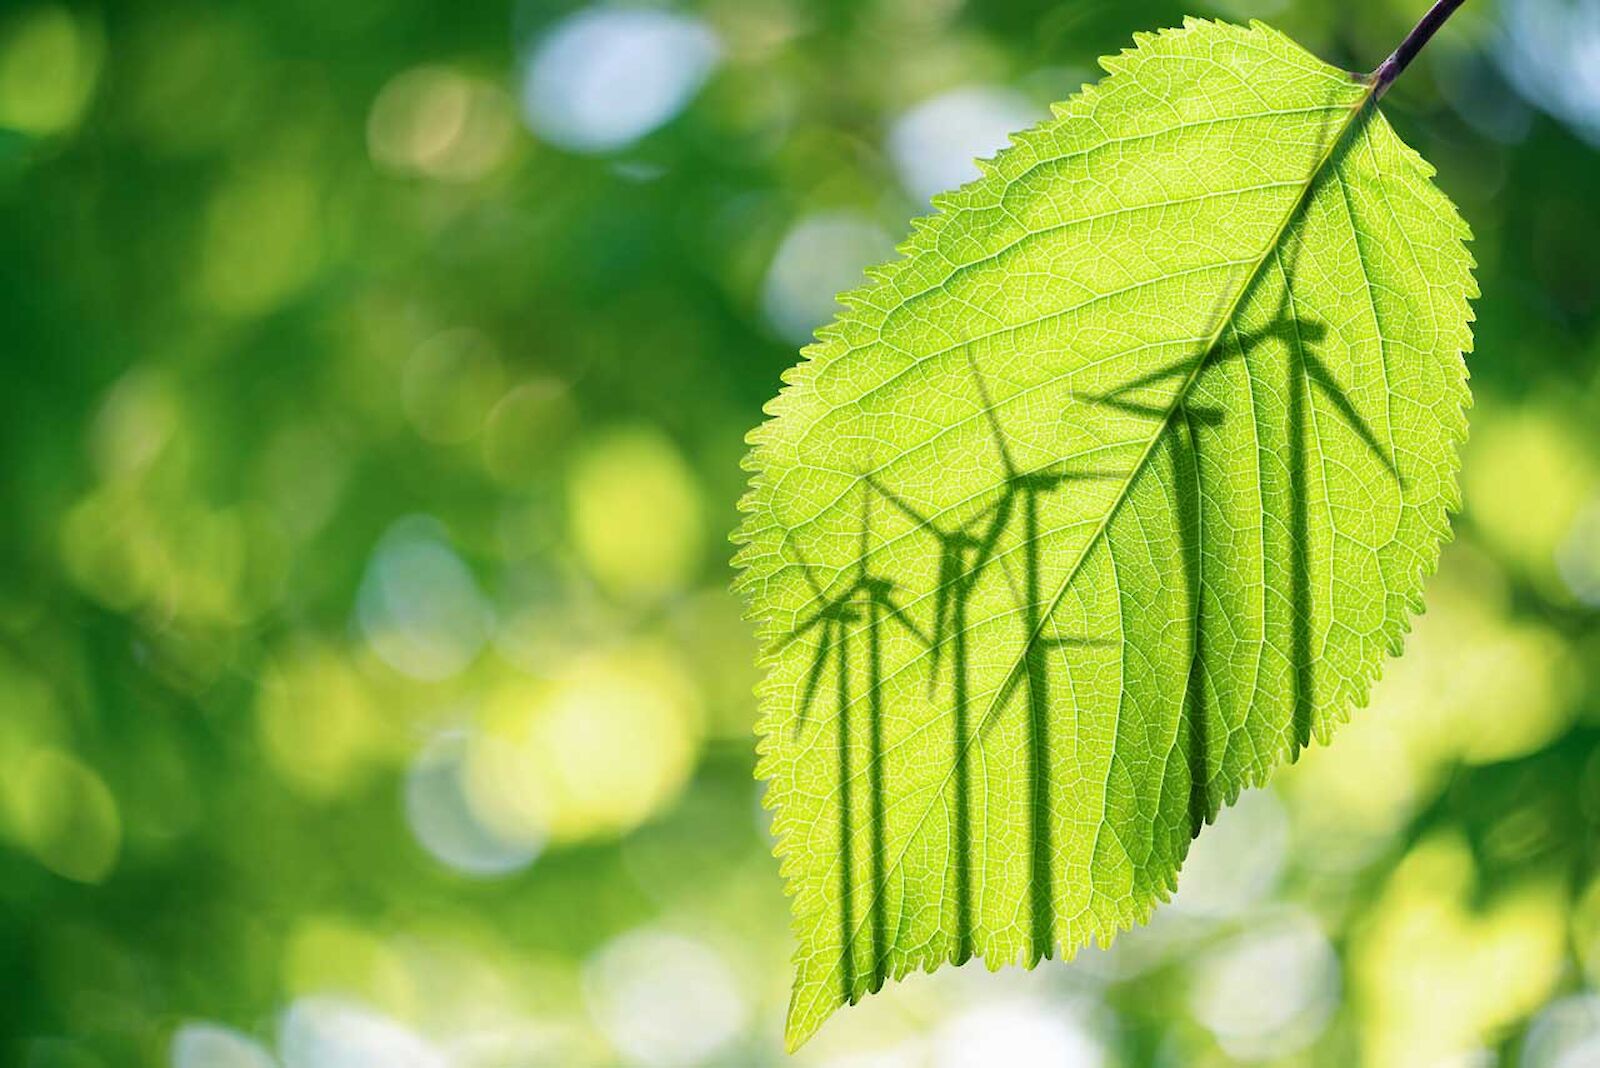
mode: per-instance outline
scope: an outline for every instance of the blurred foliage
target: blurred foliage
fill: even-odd
[[[750,640],[723,585],[745,432],[836,291],[907,228],[927,182],[1092,77],[1093,58],[1189,12],[1159,0],[717,0],[628,8],[549,2],[447,6],[412,0],[149,1],[135,5],[9,3],[0,13],[0,304],[8,351],[0,406],[0,1060],[35,1067],[175,1064],[185,1068],[776,1063],[789,948],[787,912],[752,778]],[[1475,228],[1481,285],[1466,512],[1404,659],[1340,736],[1226,816],[1190,858],[1179,897],[1149,929],[1035,974],[924,976],[841,1016],[802,1056],[810,1064],[1202,1064],[1580,1064],[1600,1052],[1600,280],[1598,6],[1590,0],[1488,0],[1467,6],[1385,102]],[[1370,69],[1416,18],[1421,0],[1215,0],[1192,13],[1269,19],[1330,60]]]

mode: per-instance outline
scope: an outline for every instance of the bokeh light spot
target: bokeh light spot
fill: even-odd
[[[438,334],[418,347],[408,359],[401,380],[402,401],[408,417],[422,438],[441,444],[459,443],[476,436],[503,390],[504,374],[498,349],[488,337],[473,329],[455,329]]]
[[[484,463],[491,476],[506,486],[526,486],[550,468],[576,426],[577,415],[566,385],[552,379],[536,378],[518,384],[499,399],[489,414],[483,441]]]
[[[1564,998],[1555,1002],[1539,1014],[1532,1023],[1523,1041],[1519,1061],[1520,1068],[1589,1068],[1600,1063],[1600,998],[1591,993]]]
[[[669,651],[649,646],[635,646],[581,657],[547,685],[509,684],[491,696],[485,711],[485,728],[475,739],[469,761],[469,800],[481,819],[511,838],[549,833],[556,841],[600,837],[631,830],[676,797],[693,769],[702,737],[704,715],[698,690]]]
[[[1276,887],[1287,859],[1289,835],[1288,819],[1281,803],[1269,788],[1244,791],[1233,805],[1222,810],[1215,823],[1194,841],[1180,871],[1177,891],[1170,908],[1200,916],[1222,917],[1241,914],[1268,897]]]
[[[178,434],[181,420],[181,406],[172,386],[163,375],[148,368],[136,368],[118,379],[105,396],[90,428],[89,449],[100,478],[110,481],[135,477],[148,471]]]
[[[502,828],[486,824],[474,810],[467,781],[468,734],[454,730],[437,736],[418,754],[405,779],[404,799],[407,821],[417,842],[433,857],[454,870],[471,876],[492,877],[507,875],[527,867],[541,851],[544,837],[530,828],[531,820],[519,821],[514,838],[507,835]]]
[[[267,760],[282,778],[304,795],[318,799],[331,799],[358,783],[386,752],[390,741],[386,726],[365,680],[347,658],[334,649],[307,644],[275,658],[264,671],[256,705],[257,727]]]
[[[301,998],[285,1012],[280,1023],[279,1048],[284,1068],[448,1068],[449,1059],[440,1051],[397,1022],[356,1002],[325,996]]]
[[[405,71],[386,84],[374,102],[367,124],[368,148],[375,162],[394,172],[455,181],[477,180],[490,172],[507,157],[514,129],[514,107],[501,89],[485,81],[440,66],[424,66]]]
[[[1419,765],[1408,748],[1397,717],[1381,707],[1365,710],[1339,729],[1330,746],[1310,746],[1294,765],[1282,769],[1274,784],[1291,802],[1297,836],[1315,846],[1300,852],[1300,861],[1317,872],[1356,872],[1396,835],[1419,803],[1428,769]]]
[[[846,212],[825,212],[803,218],[783,237],[768,269],[763,288],[763,310],[775,333],[794,345],[803,345],[841,309],[836,295],[863,283],[865,267],[890,259],[893,253],[893,243],[880,227],[860,215]]]
[[[287,993],[298,996],[335,995],[357,999],[364,1005],[407,1016],[419,1007],[414,976],[403,957],[386,938],[341,917],[313,915],[302,918],[295,926],[284,947],[281,976]]]
[[[670,440],[651,428],[633,427],[596,435],[576,457],[568,481],[568,506],[572,540],[582,562],[604,590],[624,600],[650,600],[687,587],[700,567],[706,538],[704,507],[694,475]]]
[[[53,748],[40,748],[31,753],[21,764],[18,782],[11,792],[15,808],[13,814],[22,841],[43,866],[66,879],[92,884],[102,882],[116,865],[122,841],[122,824],[116,800],[97,772],[69,753]]]
[[[584,576],[571,573],[574,569],[566,565],[547,565],[535,555],[530,562],[508,574],[503,590],[504,601],[494,641],[497,654],[526,673],[539,678],[559,677],[588,651],[610,643],[629,617],[628,608],[611,604],[598,596]],[[530,542],[541,547],[555,539],[546,531],[539,529],[506,535],[518,548]],[[502,525],[510,528],[521,522],[538,522],[524,517],[544,511],[532,507],[519,510]]]
[[[314,422],[288,423],[277,431],[258,461],[256,480],[258,497],[283,526],[286,536],[301,543],[322,529],[332,516],[347,486],[351,467],[349,451],[326,427]]]
[[[1315,919],[1303,913],[1287,913],[1254,923],[1243,933],[1204,954],[1194,965],[1189,1000],[1191,1011],[1231,1056],[1243,1060],[1270,1060],[1304,1048],[1318,1038],[1337,1005],[1339,966],[1332,946]]]
[[[1020,1068],[1100,1068],[1108,1063],[1104,1046],[1069,1006],[1044,1004],[1021,998],[982,1005],[959,1013],[939,1028],[934,1037],[934,1068],[983,1068],[990,1065],[1005,1065]]]
[[[1505,580],[1489,560],[1460,545],[1449,552],[1428,589],[1428,613],[1417,618],[1407,642],[1407,655],[1388,668],[1375,689],[1369,715],[1387,716],[1401,731],[1412,760],[1426,770],[1454,757],[1479,765],[1509,760],[1538,751],[1563,733],[1573,720],[1577,677],[1572,652],[1556,631],[1534,620],[1509,616]]]
[[[1553,880],[1522,882],[1484,899],[1479,890],[1475,863],[1469,846],[1459,834],[1446,831],[1427,838],[1408,853],[1364,916],[1365,921],[1348,953],[1351,982],[1360,999],[1364,1061],[1376,1068],[1407,1068],[1471,1054],[1546,1000],[1561,974],[1565,958],[1564,888]]]
[[[1600,476],[1580,431],[1548,412],[1534,407],[1505,411],[1485,407],[1475,414],[1471,438],[1464,450],[1462,480],[1467,512],[1476,530],[1493,548],[1518,565],[1549,592],[1559,595],[1567,592],[1556,570],[1560,549],[1580,511],[1600,487]]]
[[[1557,550],[1557,567],[1566,586],[1579,601],[1591,607],[1600,607],[1600,495],[1584,506],[1575,518]]]
[[[0,127],[40,136],[61,133],[76,125],[90,101],[98,77],[103,48],[98,31],[74,17],[66,8],[52,4],[13,14],[0,32]]]
[[[1505,0],[1500,9],[1502,45],[1489,50],[1507,77],[1524,96],[1569,125],[1592,144],[1600,145],[1600,3],[1595,0]]]
[[[721,50],[717,37],[705,23],[694,17],[656,9],[602,6],[585,9],[557,23],[528,57],[523,85],[523,103],[528,124],[541,138],[578,153],[602,153],[621,148],[665,124],[687,105],[716,66]]]
[[[281,165],[266,165],[243,171],[216,191],[208,207],[201,257],[200,297],[212,307],[229,315],[248,316],[268,313],[299,290],[310,278],[322,259],[324,231],[320,188],[309,172]]]
[[[385,533],[374,552],[358,594],[357,617],[370,647],[387,666],[404,676],[423,681],[442,681],[458,674],[474,660],[486,642],[492,623],[491,614],[470,571],[447,541],[442,525],[428,517],[412,516],[398,521]]]
[[[989,157],[1007,144],[1009,135],[1035,124],[1042,115],[1022,94],[1001,87],[968,86],[945,92],[913,107],[895,121],[889,135],[888,150],[903,185],[916,199],[926,202],[940,192],[954,189],[980,176],[974,160]]]
[[[184,1024],[174,1033],[170,1053],[170,1068],[276,1068],[276,1062],[261,1044],[236,1030],[215,1024],[194,1022]]]
[[[641,929],[624,934],[606,945],[586,963],[584,970],[585,1000],[599,1028],[628,1064],[658,1068],[707,1062],[734,1040],[745,1026],[748,1008],[735,975],[715,949],[698,940],[661,930]]]

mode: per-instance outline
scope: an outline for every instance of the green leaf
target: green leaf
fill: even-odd
[[[1030,965],[1142,921],[1172,892],[1191,838],[1226,804],[1364,703],[1386,653],[1397,653],[1456,504],[1456,446],[1464,435],[1472,268],[1463,221],[1377,110],[1369,82],[1324,64],[1271,28],[1190,20],[1102,63],[1110,73],[983,166],[981,179],[943,198],[871,284],[842,297],[848,310],[809,347],[752,440],[739,578],[764,642],[761,756],[799,942],[787,1035],[792,1049],[835,1009],[914,969],[969,959]]]

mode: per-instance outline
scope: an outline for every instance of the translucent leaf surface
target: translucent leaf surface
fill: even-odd
[[[762,761],[799,942],[788,1041],[803,1042],[834,1008],[914,969],[969,959],[1032,964],[1143,921],[1171,893],[1191,838],[1227,803],[1363,703],[1385,655],[1397,652],[1455,505],[1456,446],[1463,435],[1472,284],[1464,223],[1379,113],[1367,82],[1321,62],[1272,29],[1192,21],[1103,62],[1111,76],[1058,108],[1055,119],[1017,136],[972,185],[935,200],[937,209],[809,349],[753,438],[739,583],[763,632]]]

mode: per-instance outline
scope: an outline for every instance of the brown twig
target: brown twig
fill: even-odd
[[[1405,69],[1445,22],[1462,4],[1465,0],[1437,0],[1389,57],[1382,62],[1369,76],[1374,88],[1374,97],[1380,97]]]

